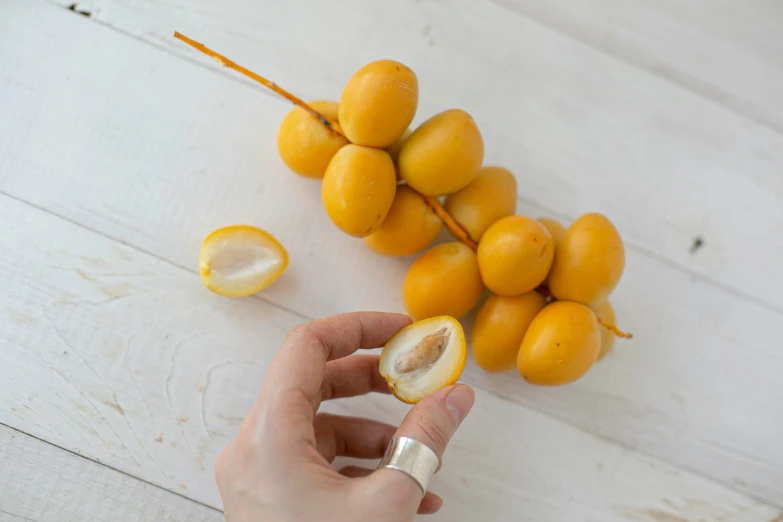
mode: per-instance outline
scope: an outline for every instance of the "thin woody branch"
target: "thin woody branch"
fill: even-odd
[[[344,137],[338,123],[329,119],[311,107],[304,101],[282,88],[273,82],[237,64],[231,60],[196,41],[176,31],[173,36],[214,59],[223,66],[232,69],[249,78],[261,84],[309,113],[324,125],[331,131]]]
[[[259,83],[309,113],[331,131],[341,136],[345,137],[338,122],[331,120],[311,107],[307,103],[271,81],[237,64],[231,60],[200,43],[176,31],[174,37],[216,60],[223,66],[233,70]],[[479,245],[471,238],[466,229],[449,214],[436,198],[421,194],[427,204],[443,222],[451,234],[476,252]],[[613,332],[616,336],[627,339],[632,338],[632,334],[621,331],[612,323],[607,322],[598,317],[597,319],[600,324]],[[544,285],[535,290],[548,297],[554,297]]]

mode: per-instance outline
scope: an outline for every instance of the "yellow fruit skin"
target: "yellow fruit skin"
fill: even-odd
[[[484,301],[477,314],[472,335],[472,353],[476,364],[484,370],[492,372],[505,372],[516,368],[517,355],[526,332],[533,319],[546,305],[545,297],[537,292],[533,291],[516,297],[509,297],[492,294]]]
[[[364,237],[370,234],[380,226],[390,209],[396,192],[396,184],[394,167],[390,157],[386,151],[349,144],[338,151],[327,168],[322,185],[322,202],[328,215],[335,225],[347,234],[357,237]]]
[[[445,210],[459,223],[467,230],[471,238],[475,241],[479,241],[486,230],[494,223],[500,219],[514,214],[516,207],[517,184],[513,174],[505,168],[493,166],[486,166],[479,169],[475,179],[464,188],[446,198],[444,205]]]
[[[553,237],[555,250],[562,240],[565,235],[566,229],[561,223],[555,220],[546,217],[542,217],[537,220],[544,225]],[[544,283],[548,288],[548,280],[549,276],[548,275],[544,282]]]
[[[435,240],[442,230],[443,223],[426,203],[421,195],[405,185],[399,185],[392,205],[386,217],[380,226],[371,234],[364,238],[366,245],[376,253],[387,256],[406,256],[411,255],[425,248]]]
[[[533,290],[543,282],[551,266],[554,253],[554,242],[546,227],[535,219],[524,216],[509,216],[494,223],[484,234],[478,246],[478,260],[482,279],[489,289],[496,294],[510,296],[519,295]]]
[[[303,109],[295,107],[286,116],[281,123],[278,133],[277,142],[278,151],[282,160],[290,170],[302,176],[314,178],[322,178],[330,161],[337,151],[349,142],[346,138],[328,129]],[[332,121],[337,121],[337,103],[332,101],[314,101],[308,103],[311,107]]]
[[[452,242],[436,246],[426,252],[411,265],[403,283],[403,301],[408,314],[416,321],[443,315],[451,316],[458,319],[466,314],[477,304],[484,290],[479,271],[475,252],[460,242]]]
[[[483,139],[472,117],[467,113],[458,109],[451,109],[435,115],[419,126],[403,144],[399,154],[398,167],[401,178],[412,187],[425,195],[434,196],[446,195],[457,191],[468,185],[475,177],[483,161],[484,153]]]
[[[551,292],[557,299],[578,302],[595,308],[607,299],[621,278],[625,264],[625,252],[622,239],[612,223],[605,216],[591,212],[580,217],[569,226],[562,241],[555,250],[555,257],[548,279],[548,285]]]
[[[412,129],[407,129],[393,144],[386,149],[393,161],[396,167],[397,166],[400,151],[403,144],[412,133]]]
[[[453,321],[457,332],[456,334],[460,340],[462,345],[461,358],[450,375],[448,380],[443,383],[441,387],[442,388],[455,384],[459,379],[464,370],[467,358],[467,347],[463,329],[461,325],[458,321]],[[391,393],[399,400],[407,404],[416,404],[424,397],[410,397],[405,395],[390,382],[388,386]],[[394,335],[386,344],[390,344],[399,335],[406,330],[420,325],[425,322],[439,322],[443,317],[433,317],[422,320],[407,326]],[[383,375],[384,378],[388,380],[388,376]],[[384,357],[382,352],[381,357]]]
[[[615,335],[612,331],[601,325],[600,324],[601,345],[598,357],[599,360],[606,356],[612,349],[615,341]],[[598,307],[595,310],[597,317],[608,323],[616,324],[616,318],[614,310],[609,300],[606,300]]]
[[[384,148],[391,146],[406,130],[414,118],[418,102],[418,84],[416,75],[411,69],[400,63],[392,60],[379,60],[368,64],[359,69],[349,80],[342,93],[339,104],[339,123],[346,136],[353,143],[369,147]]]
[[[601,341],[598,323],[592,310],[582,304],[565,301],[557,301],[548,305],[534,318],[525,335],[517,357],[517,369],[524,379],[532,384],[554,386],[568,384],[582,377],[594,364],[598,355]]]
[[[554,244],[555,248],[561,243],[566,231],[566,227],[559,222],[553,219],[544,217],[541,217],[537,220],[545,226],[550,233],[554,240]]]

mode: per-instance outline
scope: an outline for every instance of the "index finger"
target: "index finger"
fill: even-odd
[[[269,370],[265,387],[269,392],[292,391],[301,391],[317,407],[320,401],[320,392],[327,361],[344,357],[353,353],[360,348],[375,348],[384,345],[392,335],[411,322],[411,318],[400,314],[373,312],[357,312],[334,315],[302,324],[290,331]]]

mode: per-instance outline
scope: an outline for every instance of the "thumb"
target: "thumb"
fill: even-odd
[[[439,391],[423,399],[411,409],[393,437],[408,437],[423,443],[434,451],[440,461],[451,438],[474,404],[475,397],[473,389],[466,385],[455,385]],[[389,469],[378,469],[370,478],[375,484],[387,493],[383,496],[395,505],[389,507],[415,515],[422,500],[421,488],[413,478],[404,473]]]

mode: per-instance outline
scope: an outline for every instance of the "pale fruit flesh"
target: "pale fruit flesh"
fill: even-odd
[[[201,278],[206,287],[217,294],[233,297],[240,297],[255,294],[273,283],[286,270],[288,263],[288,255],[284,247],[268,232],[251,226],[240,225],[222,228],[211,233],[203,242],[199,262]]]
[[[381,354],[379,366],[380,373],[387,382],[390,390],[399,400],[413,405],[428,395],[457,382],[465,366],[467,351],[464,333],[460,322],[449,316],[439,316],[414,323],[402,329],[387,342]]]

